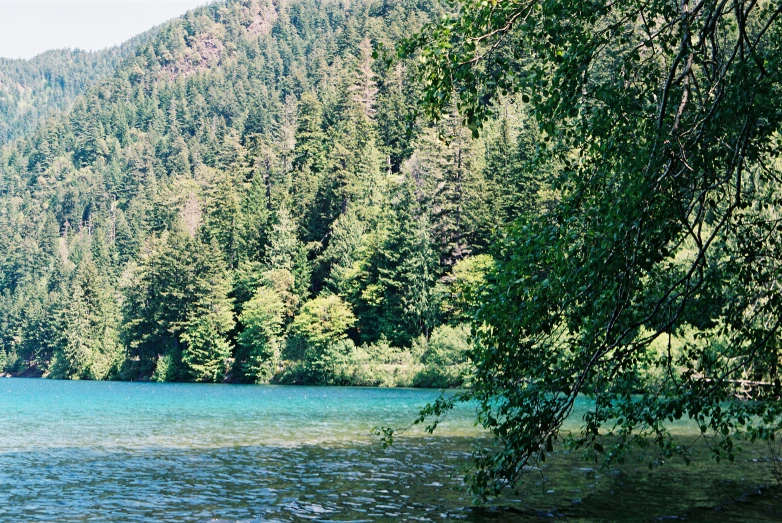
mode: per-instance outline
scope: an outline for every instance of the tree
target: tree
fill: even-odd
[[[310,346],[316,350],[324,348],[347,337],[347,330],[354,326],[356,320],[349,306],[342,299],[335,295],[328,295],[318,297],[304,304],[301,310],[292,323],[292,331],[305,339]]]
[[[360,251],[367,229],[367,224],[359,218],[356,210],[350,210],[337,218],[333,226],[330,241],[322,256],[321,262],[328,265],[328,278],[325,283],[327,288],[336,294],[343,295],[348,291],[351,270],[360,258]]]
[[[188,378],[200,381],[213,381],[221,379],[230,350],[226,336],[234,326],[232,301],[228,296],[230,288],[221,253],[215,242],[203,243],[198,237],[194,238],[180,228],[147,242],[138,264],[125,285],[127,298],[124,304],[125,338],[131,357],[128,362],[131,366],[136,358],[135,368],[125,371],[131,375],[150,376],[163,355],[172,366],[164,378],[168,380]]]
[[[374,193],[378,190],[381,164],[379,153],[375,146],[373,129],[370,123],[361,112],[361,108],[354,102],[347,100],[340,106],[340,119],[330,135],[331,140],[330,149],[323,167],[323,173],[311,211],[311,217],[307,225],[310,241],[327,242],[334,220],[347,211],[350,205],[372,205]]]
[[[180,338],[185,345],[182,351],[182,361],[187,377],[194,381],[201,382],[219,382],[224,377],[228,359],[231,354],[231,346],[224,336],[233,326],[233,317],[230,309],[222,308],[215,310],[209,309],[194,313],[188,321]]]
[[[252,299],[245,304],[239,320],[244,327],[237,339],[239,347],[243,351],[242,358],[243,362],[242,369],[245,375],[253,381],[258,383],[267,382],[272,378],[276,370],[280,355],[281,336],[285,310],[285,305],[277,292],[267,287],[260,287],[255,293]]]
[[[468,240],[476,224],[471,223],[469,208],[472,200],[479,195],[476,179],[480,174],[480,169],[475,165],[473,146],[470,142],[469,131],[460,126],[457,114],[450,114],[445,117],[442,125],[428,129],[420,134],[416,144],[416,151],[407,163],[411,175],[420,189],[422,202],[429,210],[433,237],[438,245],[444,265],[451,265],[469,253]],[[439,138],[443,135],[448,137],[448,144]]]
[[[322,128],[322,105],[315,94],[307,92],[303,95],[298,105],[297,126],[294,139],[295,147],[293,154],[293,167],[300,170],[309,170],[316,173],[320,171],[324,160],[325,150],[324,144],[325,140],[325,135]]]
[[[430,229],[440,231],[439,218],[426,210],[428,185],[409,185],[405,203],[397,208],[397,178],[406,159],[426,146],[416,138],[421,125],[408,119],[420,92],[411,81],[417,69],[400,65],[386,75],[370,43],[393,40],[441,10],[431,2],[349,6],[312,2],[279,7],[275,21],[250,0],[199,9],[195,14],[171,21],[118,53],[53,53],[45,61],[1,61],[0,112],[0,341],[3,364],[12,371],[97,379],[213,380],[233,363],[222,380],[243,379],[244,348],[236,345],[245,325],[227,330],[222,319],[225,280],[232,282],[233,315],[240,315],[259,287],[274,289],[284,304],[283,331],[311,296],[333,291],[361,318],[347,333],[355,340],[376,341],[388,332],[398,344],[408,344],[438,323],[437,298],[431,291],[439,272]],[[481,146],[470,148],[475,160],[459,172],[483,176]],[[458,232],[464,253],[473,250],[471,224]],[[460,199],[458,215],[468,217],[473,198]],[[101,65],[102,73],[69,62],[76,58]],[[343,338],[336,343],[348,353],[353,342]]]
[[[294,319],[291,325],[291,332],[304,342],[304,349],[305,366],[316,382],[329,383],[329,377],[334,374],[335,365],[353,345],[351,340],[347,339],[347,331],[354,326],[356,319],[349,305],[336,295],[322,295],[304,304],[299,313]]]
[[[210,182],[207,204],[205,211],[205,224],[204,231],[208,239],[215,238],[230,266],[235,267],[238,262],[239,254],[239,225],[240,218],[239,199],[236,193],[234,180],[226,174],[221,172],[213,172]]]
[[[500,95],[519,92],[539,125],[543,155],[561,162],[556,203],[546,213],[522,213],[495,250],[496,268],[489,276],[487,299],[476,315],[479,343],[471,355],[477,369],[470,396],[480,404],[479,420],[498,438],[497,453],[477,455],[471,485],[484,497],[516,482],[529,463],[550,451],[579,393],[595,399],[577,443],[613,459],[634,442],[651,437],[665,457],[681,451],[669,436],[663,420],[689,418],[720,440],[714,455],[732,457],[736,434],[769,439],[779,427],[782,410],[777,348],[782,315],[782,295],[776,290],[780,275],[778,169],[771,160],[779,154],[775,136],[780,126],[782,10],[776,3],[743,1],[579,3],[464,0],[458,4],[458,14],[435,23],[399,48],[401,56],[418,53],[423,79],[423,110],[436,118],[456,99],[466,123],[476,136]],[[655,355],[652,343],[693,330],[697,333],[678,354]],[[639,369],[647,365],[660,368],[657,379],[639,383]],[[442,400],[423,412],[437,415],[453,403]],[[616,437],[610,450],[603,447],[602,427]]]
[[[423,333],[427,334],[433,323],[435,308],[432,294],[437,274],[437,255],[432,245],[427,217],[418,207],[413,192],[413,182],[400,175],[390,186],[390,200],[382,216],[382,226],[372,234],[365,235],[358,253],[354,254],[357,258],[350,270],[340,275],[345,294],[354,305],[360,324],[360,340],[374,343],[383,336],[398,346],[409,346],[412,340]]]
[[[379,91],[375,79],[376,75],[372,67],[374,61],[372,55],[373,52],[372,45],[369,39],[365,37],[361,42],[359,47],[361,55],[360,54],[356,82],[349,88],[353,94],[352,99],[359,104],[366,119],[371,120],[376,113],[376,98]]]
[[[282,205],[276,212],[276,219],[269,234],[269,244],[266,250],[266,264],[271,269],[285,269],[289,271],[293,269],[295,259],[302,246],[297,237],[295,225],[286,206]]]
[[[77,285],[74,289],[70,302],[61,314],[60,342],[55,349],[53,356],[52,373],[54,377],[78,379],[89,377],[89,368],[93,354],[93,343],[89,319],[89,313],[85,302],[83,290]]]
[[[495,262],[490,255],[480,254],[468,257],[457,262],[452,268],[450,272],[441,278],[437,285],[435,293],[442,297],[441,312],[448,321],[456,324],[469,323],[475,310],[488,298],[485,294],[487,276],[493,268]]]

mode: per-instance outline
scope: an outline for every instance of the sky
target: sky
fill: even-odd
[[[47,50],[65,48],[78,48],[86,50],[96,50],[117,45],[140,33],[170,19],[178,16],[193,8],[210,2],[206,0],[0,0],[0,57],[13,58],[30,58]]]

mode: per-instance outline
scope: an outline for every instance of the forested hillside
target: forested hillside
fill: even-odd
[[[56,112],[68,108],[73,101],[99,80],[112,74],[118,65],[154,34],[152,30],[119,46],[95,52],[87,52],[79,50],[57,50],[49,51],[28,60],[0,58],[0,145],[6,144],[15,139],[27,135],[38,127],[48,117]]]
[[[411,64],[386,68],[372,57],[374,44],[391,44],[440,14],[436,1],[386,1],[238,0],[204,7],[166,25],[118,66],[115,73],[77,98],[70,112],[46,121],[31,136],[7,145],[0,154],[0,365],[6,372],[76,379],[132,379],[445,386],[462,384],[469,330],[463,323],[472,300],[467,284],[480,280],[493,262],[485,251],[498,227],[522,207],[535,205],[541,188],[522,170],[535,142],[519,106],[508,99],[478,141],[450,115],[435,123],[411,119],[417,99]]]

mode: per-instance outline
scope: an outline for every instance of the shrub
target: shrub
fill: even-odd
[[[426,387],[445,388],[458,387],[464,384],[467,367],[467,356],[471,343],[469,326],[465,325],[454,326],[444,325],[435,328],[428,341],[422,337],[418,339],[414,345],[414,352],[420,355],[421,362],[425,367],[414,378],[413,385],[417,387]]]

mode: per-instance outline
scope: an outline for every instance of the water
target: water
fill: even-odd
[[[404,426],[414,418],[418,408],[437,397],[437,391],[420,390],[91,382],[3,379],[0,383],[0,521],[258,521],[528,521],[556,515],[577,521],[639,520],[638,513],[650,518],[687,516],[687,520],[709,520],[718,509],[721,520],[776,520],[781,514],[776,490],[757,488],[769,483],[769,468],[755,458],[742,459],[736,469],[716,469],[710,464],[684,469],[673,466],[649,475],[637,462],[613,471],[594,470],[573,454],[559,449],[542,471],[532,474],[518,495],[498,500],[495,507],[474,508],[462,487],[461,469],[474,447],[487,441],[473,423],[474,413],[466,406],[456,410],[432,437],[416,429],[405,434],[391,449],[383,450],[369,432],[374,425]]]

